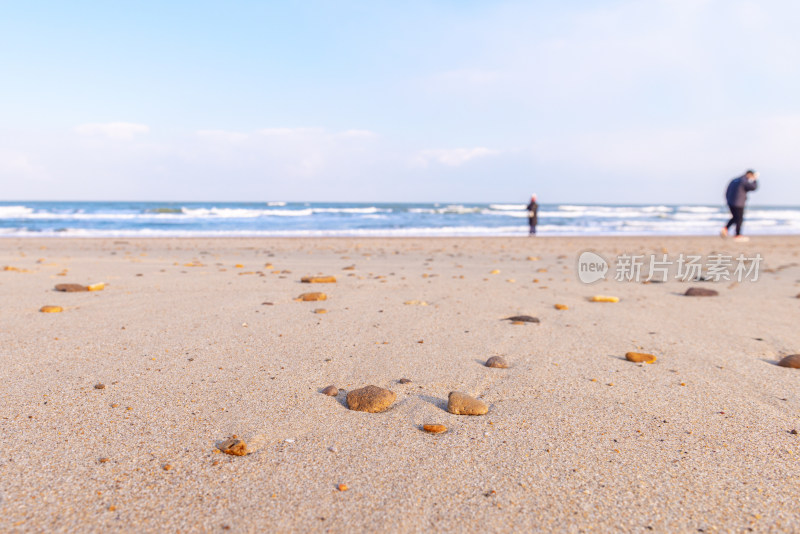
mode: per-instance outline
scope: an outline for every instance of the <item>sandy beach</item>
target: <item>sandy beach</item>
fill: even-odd
[[[763,532],[800,530],[800,370],[775,366],[782,357],[800,352],[800,236],[775,236],[739,243],[714,237],[262,239],[0,239],[0,530],[6,532],[346,532],[528,532]],[[610,259],[622,254],[762,255],[758,280],[636,282],[608,279],[588,286],[577,279],[577,257],[588,249]],[[348,410],[345,393],[369,384],[394,391],[397,400],[382,414]],[[489,405],[486,416],[448,414],[449,392],[465,392]],[[225,455],[217,445],[234,435],[247,443],[247,456]],[[102,291],[55,292],[56,283],[104,284]],[[629,350],[656,355],[654,364],[631,363],[624,358]],[[716,289],[717,297],[684,297],[689,286]],[[334,275],[336,284],[304,284],[302,276]],[[297,302],[299,294],[319,291],[328,295],[325,301]],[[491,355],[507,359],[507,370],[484,366]],[[448,431],[434,435],[422,430],[422,424],[443,424]],[[618,296],[617,303],[589,302],[592,295]],[[505,321],[516,314],[536,317],[539,323]],[[341,390],[335,398],[319,392],[331,384]],[[40,313],[42,306],[61,306],[61,313]]]

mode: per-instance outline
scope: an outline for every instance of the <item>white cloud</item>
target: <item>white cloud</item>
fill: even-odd
[[[308,128],[306,127],[299,127],[297,128],[268,128],[260,129],[257,133],[267,136],[278,136],[282,137],[291,136],[297,136],[316,135],[324,132],[323,128],[313,127]]]
[[[108,123],[90,123],[79,125],[74,128],[75,132],[81,135],[94,136],[104,136],[113,139],[132,139],[135,135],[148,133],[150,129],[147,125],[135,123],[119,122],[112,122]]]
[[[426,167],[432,163],[436,163],[447,166],[454,167],[460,166],[474,159],[496,155],[501,151],[482,147],[475,147],[473,148],[439,149],[431,149],[419,151],[412,160],[412,164],[416,166]]]
[[[248,139],[248,134],[240,132],[221,130],[200,130],[195,133],[198,137],[212,141],[234,143],[244,141]]]

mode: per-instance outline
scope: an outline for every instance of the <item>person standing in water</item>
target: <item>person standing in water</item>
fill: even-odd
[[[538,220],[538,209],[537,198],[535,194],[532,194],[530,202],[527,206],[528,217],[530,230],[529,235],[534,237],[536,234],[536,227]]]
[[[736,234],[735,239],[740,240],[747,240],[747,237],[741,235],[741,231],[745,206],[748,192],[757,190],[758,184],[758,173],[753,170],[748,170],[744,175],[731,180],[726,191],[726,201],[732,216],[721,232],[721,237],[727,237],[729,228],[735,224]]]

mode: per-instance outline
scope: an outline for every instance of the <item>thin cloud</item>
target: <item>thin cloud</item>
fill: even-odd
[[[121,122],[111,122],[109,123],[90,123],[79,125],[74,128],[75,132],[81,135],[92,136],[101,136],[113,139],[131,139],[140,134],[146,134],[151,130],[147,125],[135,123]]]
[[[458,167],[474,159],[497,155],[501,151],[484,147],[475,147],[473,148],[439,149],[431,149],[419,151],[413,159],[411,163],[417,166],[426,167],[433,163],[451,167]]]
[[[221,130],[200,130],[195,133],[200,138],[214,141],[218,141],[231,143],[240,142],[249,138],[248,134],[240,132]]]

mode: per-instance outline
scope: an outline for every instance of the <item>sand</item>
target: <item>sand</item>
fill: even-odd
[[[800,237],[754,237],[748,244],[713,238],[537,238],[487,239],[7,239],[0,240],[0,531],[416,532],[611,531],[703,532],[800,531],[800,434],[800,371],[774,365],[784,356],[800,352]],[[588,248],[608,257],[623,253],[759,253],[764,257],[758,281],[643,284],[610,280],[586,286],[576,278],[576,258]],[[349,411],[345,393],[370,384],[395,391],[398,400],[382,414]],[[445,411],[451,390],[476,396],[490,407],[484,416],[457,416]],[[216,445],[235,434],[249,445],[246,457],[223,454]],[[97,284],[106,282],[102,291],[64,293],[53,291],[57,283]],[[717,297],[686,297],[681,294],[693,284],[717,289]],[[630,351],[656,355],[653,365],[625,361]],[[336,275],[334,284],[301,284],[302,276]],[[328,294],[324,302],[298,302],[293,299],[310,290]],[[490,356],[502,356],[511,366],[503,370],[483,365]],[[513,324],[504,317],[534,315],[541,323]],[[436,435],[421,430],[424,424],[443,424],[448,431]],[[620,297],[618,303],[588,302],[594,294]],[[341,390],[335,398],[319,392],[330,384]],[[62,306],[61,313],[40,313],[44,305]]]

